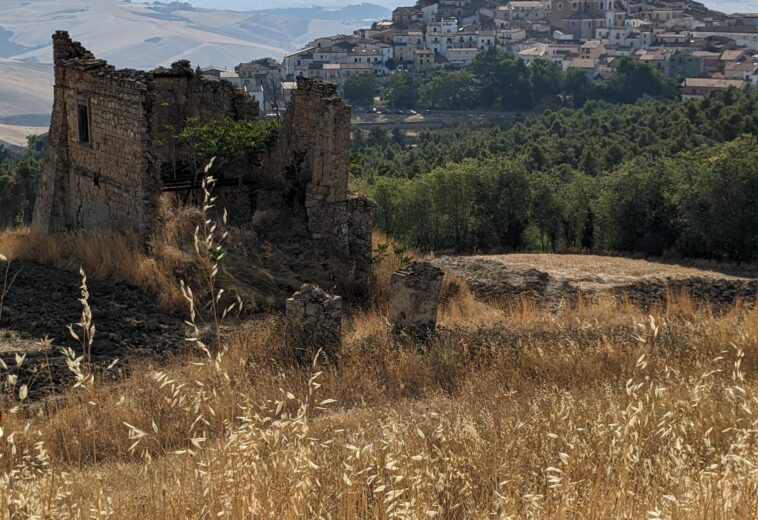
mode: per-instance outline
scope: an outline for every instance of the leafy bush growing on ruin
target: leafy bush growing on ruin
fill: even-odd
[[[228,118],[202,123],[195,119],[189,121],[187,125],[179,134],[180,139],[196,154],[199,161],[204,164],[214,157],[227,160],[235,160],[240,159],[248,155],[257,156],[274,143],[279,134],[280,124],[278,119],[252,121],[244,120],[237,121]]]

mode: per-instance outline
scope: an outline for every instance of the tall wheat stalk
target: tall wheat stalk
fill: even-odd
[[[222,230],[212,215],[217,197],[212,194],[216,184],[216,179],[210,174],[215,158],[206,165],[202,182],[202,187],[204,199],[201,209],[202,221],[196,228],[194,234],[194,250],[203,268],[203,277],[209,297],[210,318],[217,347],[217,362],[223,355],[221,329],[222,323],[229,313],[235,310],[242,312],[242,302],[239,298],[221,311],[221,299],[225,292],[224,288],[219,288],[217,281],[220,270],[220,265],[226,254],[225,246],[230,236],[226,228],[228,220],[227,210],[223,209],[222,222]],[[208,357],[212,357],[210,351],[201,339],[201,335],[197,322],[198,317],[195,297],[191,288],[182,279],[181,284],[182,293],[188,305],[189,319],[186,323],[191,327],[192,332],[188,340],[194,343],[205,352]]]
[[[80,268],[80,274],[82,278],[79,301],[82,306],[80,320],[76,325],[79,331],[74,331],[74,325],[68,325],[68,330],[71,337],[81,345],[83,355],[79,356],[70,348],[62,346],[60,350],[66,360],[68,369],[73,373],[76,379],[75,387],[86,387],[94,381],[92,362],[92,352],[96,330],[95,325],[92,320],[92,314],[89,299],[90,295],[87,283],[87,277],[84,270]]]

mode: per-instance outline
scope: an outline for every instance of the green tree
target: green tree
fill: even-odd
[[[754,136],[744,136],[713,149],[699,151],[692,155],[685,155],[678,161],[677,170],[678,181],[676,199],[679,207],[680,219],[683,229],[680,244],[685,254],[720,258],[730,260],[758,260],[758,139]]]
[[[576,68],[570,68],[565,72],[564,83],[564,94],[571,97],[573,106],[580,107],[584,105],[593,95],[593,91],[595,87],[594,83],[583,70]]]
[[[372,103],[376,91],[377,85],[376,76],[370,72],[365,72],[346,79],[343,89],[345,97],[350,101],[358,104],[369,105]]]
[[[629,57],[623,57],[615,74],[608,82],[605,92],[605,98],[612,102],[623,103],[632,103],[644,96],[674,98],[677,94],[676,85],[671,79],[666,77],[651,65],[636,61]]]
[[[239,121],[226,118],[220,120],[215,120],[202,124],[195,120],[190,121],[188,125],[180,132],[180,138],[189,148],[193,150],[201,161],[206,161],[213,157],[221,159],[232,160],[240,159],[247,153],[257,154],[261,152],[275,140],[278,135],[279,127],[279,120],[255,121],[241,120]]]
[[[533,101],[533,89],[531,73],[531,68],[522,60],[515,60],[505,55],[496,48],[491,48],[478,54],[472,65],[472,70],[482,84],[481,96],[484,104],[494,105],[507,110],[526,109],[531,108]],[[546,82],[540,85],[540,88],[547,88],[549,81],[545,76]],[[544,71],[548,77],[552,69],[546,66]]]
[[[563,80],[563,74],[559,65],[555,63],[543,60],[537,60],[530,65],[529,69],[531,76],[531,91],[534,104],[553,98],[561,92]]]
[[[533,173],[529,178],[531,195],[530,222],[539,232],[539,249],[554,249],[557,244],[560,232],[560,224],[563,219],[562,208],[557,195],[559,188],[555,179],[546,173]]]
[[[626,163],[603,179],[597,205],[600,247],[624,251],[637,251],[649,254],[660,255],[674,244],[678,236],[676,207],[673,200],[674,181],[670,160],[642,157]]]
[[[391,75],[384,82],[382,93],[382,97],[387,101],[390,106],[400,108],[411,108],[416,106],[418,98],[417,86],[413,75],[407,72],[399,72]]]
[[[594,245],[594,214],[592,208],[595,189],[595,181],[590,177],[579,172],[572,172],[568,181],[560,187],[558,197],[562,207],[559,213],[562,239],[566,247],[573,248],[591,249]]]
[[[469,109],[478,105],[480,97],[480,83],[471,73],[460,71],[442,71],[421,86],[419,94],[421,105],[437,108],[448,109]]]

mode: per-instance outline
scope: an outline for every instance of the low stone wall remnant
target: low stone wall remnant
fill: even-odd
[[[340,347],[341,337],[342,297],[330,294],[313,284],[305,284],[286,301],[286,316],[293,334],[292,339],[295,347],[298,351],[298,357],[304,357],[303,361],[310,361],[319,349],[323,349],[326,358],[333,359]]]
[[[423,337],[430,335],[435,330],[444,274],[442,270],[427,262],[421,261],[414,261],[408,266],[393,273],[391,280],[389,311],[388,319],[396,331],[408,333],[414,336]]]

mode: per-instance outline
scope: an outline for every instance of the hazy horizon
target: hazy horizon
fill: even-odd
[[[349,0],[284,0],[273,6],[269,0],[189,0],[191,4],[197,7],[216,9],[249,10],[261,10],[275,8],[302,7],[311,7],[315,6],[326,7],[340,7],[352,4],[369,3],[393,9],[398,6],[414,5],[415,0],[367,0],[363,1]],[[758,12],[758,0],[701,0],[707,7],[729,13],[736,12]]]

